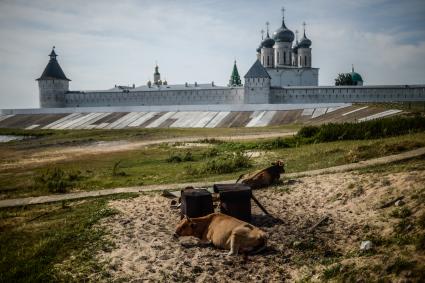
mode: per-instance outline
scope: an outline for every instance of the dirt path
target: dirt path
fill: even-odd
[[[107,189],[95,191],[72,193],[61,195],[51,195],[35,197],[1,200],[0,203],[0,208],[21,206],[33,204],[39,204],[59,201],[77,199],[81,198],[102,196],[123,193],[132,193],[167,190],[170,189],[174,190],[183,188],[188,186],[201,187],[206,187],[211,186],[215,183],[233,183],[235,180],[227,180],[225,181],[205,182],[187,183],[156,185],[148,185],[144,186]],[[321,169],[295,173],[289,174],[285,174],[285,178],[298,178],[302,176],[310,176],[349,171],[367,167],[400,161],[409,159],[425,155],[425,147],[423,147],[418,149],[398,154],[363,161],[356,163],[337,166]]]
[[[84,155],[95,155],[116,152],[129,151],[152,145],[167,143],[194,142],[207,138],[212,138],[225,141],[234,140],[246,140],[293,136],[297,132],[275,132],[273,133],[250,134],[244,135],[208,137],[204,136],[188,137],[183,137],[144,141],[122,141],[100,142],[95,142],[88,145],[63,147],[56,149],[48,149],[32,154],[30,154],[23,159],[6,163],[0,164],[0,169],[7,169],[32,165],[35,164],[43,164],[65,160]]]

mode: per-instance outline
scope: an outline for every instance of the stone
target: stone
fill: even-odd
[[[403,205],[406,203],[402,200],[399,200],[395,202],[395,206],[399,206],[398,207]]]
[[[371,250],[373,247],[373,243],[371,241],[367,240],[368,241],[362,241],[360,246],[360,250],[364,251]]]

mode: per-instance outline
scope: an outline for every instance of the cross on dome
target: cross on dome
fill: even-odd
[[[282,16],[284,19],[285,8],[283,7],[281,8]]]

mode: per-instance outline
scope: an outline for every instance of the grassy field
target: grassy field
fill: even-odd
[[[108,231],[96,224],[104,218],[113,216],[119,212],[106,206],[110,200],[133,198],[135,194],[125,194],[106,197],[71,201],[63,203],[30,206],[19,208],[0,209],[0,248],[1,252],[0,265],[0,282],[95,282],[111,280],[111,275],[107,268],[96,260],[95,256],[98,251],[110,251],[114,249],[114,245],[103,237]],[[355,253],[326,255],[320,254],[320,263],[327,266],[319,276],[323,280],[349,281],[362,276],[363,272],[376,272],[380,274],[395,274],[412,270],[418,274],[417,263],[413,264],[406,254],[401,255],[397,254],[397,258],[392,258],[394,249],[408,246],[422,244],[419,248],[423,249],[423,234],[413,234],[410,232],[401,238],[396,234],[383,237],[378,234],[367,234],[377,246],[377,250],[364,254]],[[372,167],[360,171],[360,173],[381,172],[394,172],[418,170],[425,170],[424,157],[398,163]],[[321,247],[310,246],[299,252],[302,256],[294,256],[290,265],[303,265],[307,262],[317,262],[315,251]],[[409,224],[412,217],[406,209],[389,209],[389,219],[400,219],[397,225]],[[377,268],[361,268],[339,263],[351,258],[359,258],[363,260],[371,259]],[[375,260],[376,254],[387,254],[391,260],[386,266],[377,265]],[[415,224],[425,228],[424,214]],[[413,195],[412,199],[420,198],[419,203],[423,202],[424,195],[423,190],[421,194]],[[421,235],[422,240],[417,237]]]
[[[302,126],[297,124],[278,126],[269,127],[247,128],[174,128],[140,128],[112,130],[95,129],[85,130],[38,130],[8,129],[0,128],[0,135],[10,135],[29,136],[36,137],[36,139],[19,142],[19,146],[23,147],[26,144],[34,147],[37,146],[67,145],[87,143],[97,141],[132,140],[130,141],[141,140],[150,140],[165,139],[179,137],[198,137],[202,136],[206,137],[227,136],[251,134],[257,134],[273,132],[291,132],[296,131]]]
[[[241,174],[267,166],[273,161],[281,158],[287,163],[286,172],[297,172],[316,169],[345,164],[401,152],[425,146],[425,133],[418,133],[376,140],[342,141],[302,145],[290,148],[255,149],[262,144],[268,145],[275,143],[276,139],[257,141],[231,142],[209,143],[181,144],[182,143],[155,145],[135,150],[94,155],[79,155],[62,161],[9,168],[0,169],[0,185],[2,198],[36,196],[49,194],[51,190],[45,185],[55,169],[63,171],[63,177],[67,182],[66,186],[68,191],[94,190],[117,187],[157,184],[167,184],[197,181],[209,181],[235,179]],[[251,159],[238,167],[231,170],[209,170],[211,166],[226,166],[231,155],[242,151]],[[183,160],[179,162],[169,162],[176,156]],[[190,155],[190,161],[184,161],[186,155]]]
[[[89,276],[106,276],[102,269],[93,259],[93,251],[111,249],[111,244],[102,238],[105,233],[104,229],[97,228],[96,223],[103,218],[113,215],[118,212],[107,207],[108,200],[133,197],[133,194],[122,194],[108,197],[73,201],[65,203],[41,205],[36,205],[28,207],[5,209],[0,210],[0,248],[1,252],[0,265],[0,282],[77,282],[86,281]],[[67,265],[61,264],[65,259],[69,260]],[[84,274],[84,277],[73,277],[78,274]]]
[[[299,143],[293,138],[280,138],[240,141],[217,141],[215,136],[253,134],[252,129],[162,129],[158,130],[90,131],[16,131],[0,130],[0,134],[36,135],[36,139],[0,144],[0,154],[4,156],[0,162],[0,199],[44,195],[63,190],[67,192],[152,184],[168,184],[195,181],[207,181],[235,179],[241,174],[267,166],[274,160],[284,159],[287,173],[310,170],[345,164],[401,152],[425,146],[425,133],[421,132],[377,139],[343,140],[328,142],[315,142],[311,140]],[[16,208],[0,209],[0,282],[55,282],[108,281],[110,274],[94,258],[96,252],[111,250],[114,246],[103,237],[107,232],[97,224],[101,219],[115,215],[117,211],[107,207],[108,202],[115,199],[132,198],[131,194]],[[78,148],[79,145],[92,145],[96,142],[126,140],[133,141],[196,136],[201,138],[198,142],[161,144],[122,151],[70,155],[66,158],[43,163],[23,163],[18,166],[6,166],[12,161],[25,161],[35,152],[45,152],[49,154],[57,150]],[[425,170],[424,157],[401,162],[361,169],[358,174]],[[339,265],[332,265],[322,273],[325,280],[337,279],[344,280],[346,270]],[[297,125],[284,128],[267,128],[255,129],[256,133],[281,132],[293,131],[299,129]],[[378,236],[373,240],[389,250],[394,243]],[[409,213],[400,209],[389,216],[393,218],[408,219]],[[392,265],[390,272],[405,268],[407,263],[402,259]],[[423,251],[423,232],[420,244]],[[423,192],[416,198],[423,200]]]

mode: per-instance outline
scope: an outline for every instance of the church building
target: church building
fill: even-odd
[[[282,8],[282,25],[274,32],[272,37],[270,37],[269,30],[269,22],[266,23],[266,37],[262,39],[261,45],[257,48],[257,58],[266,69],[271,78],[271,87],[300,86],[318,86],[319,68],[312,68],[312,48],[311,50],[312,41],[306,37],[305,23],[303,23],[304,28],[303,37],[298,41],[298,35],[294,44],[295,35],[285,24],[284,8]]]

